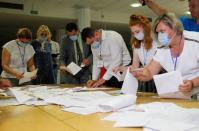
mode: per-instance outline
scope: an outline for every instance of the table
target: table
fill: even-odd
[[[112,128],[113,122],[106,121],[100,120],[104,117],[111,113],[99,113],[88,115],[81,115],[73,113],[67,112],[63,112],[61,111],[59,106],[55,105],[41,106],[28,106],[22,105],[18,106],[14,106],[0,107],[1,112],[3,113],[0,113],[0,131],[142,131],[142,128]],[[138,93],[138,97],[137,102],[138,104],[142,103],[157,102],[172,102],[180,106],[187,108],[199,108],[199,102],[195,100],[190,100],[168,99],[163,99],[151,97],[155,94],[151,93]]]

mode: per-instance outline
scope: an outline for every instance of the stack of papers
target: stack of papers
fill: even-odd
[[[107,99],[106,101],[99,105],[99,107],[103,109],[103,110],[108,112],[109,111],[116,111],[122,108],[127,107],[131,105],[134,105],[136,102],[136,96],[132,95],[121,95],[119,96],[115,96]]]
[[[13,101],[7,101],[8,106],[9,105],[13,104],[14,105],[18,104],[33,105],[42,105],[53,104],[62,105],[62,110],[76,113],[81,114],[85,114],[83,115],[99,112],[105,112],[116,111],[122,108],[124,108],[135,104],[136,102],[136,96],[132,95],[128,95],[122,94],[124,95],[113,96],[102,91],[89,90],[92,88],[81,87],[67,88],[59,88],[51,86],[45,86],[29,85],[31,86],[17,87],[9,88],[10,91],[16,99],[13,99]]]
[[[147,131],[172,131],[176,130],[183,131],[197,131],[199,128],[198,122],[199,120],[199,109],[186,109],[178,106],[172,103],[167,103],[156,102],[152,103],[138,105],[135,109],[137,110],[115,112],[108,116],[102,119],[104,120],[113,121],[115,122],[114,127],[142,127]],[[141,108],[138,111],[137,109]],[[159,111],[158,107],[159,108],[161,109]]]
[[[121,108],[122,108],[135,104],[136,98],[136,96],[132,95],[128,95],[112,96],[104,92],[100,91],[94,91],[92,92],[78,92],[74,93],[70,96],[71,95],[63,95],[55,97],[49,98],[50,99],[45,99],[46,102],[51,103],[62,105],[64,106],[64,111],[74,112],[80,114],[86,114],[98,112],[106,112],[115,111]]]
[[[159,96],[163,98],[174,98],[187,99],[191,99],[191,95],[193,94],[189,93],[185,94],[179,91],[179,85],[183,83],[183,81],[181,73],[178,71],[174,71],[172,72],[166,73],[158,75],[154,75],[154,77],[153,77],[155,82],[156,88]]]

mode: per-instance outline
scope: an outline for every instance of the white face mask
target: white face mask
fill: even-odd
[[[42,37],[42,36],[38,39],[42,42],[47,41],[49,39],[46,37]]]
[[[138,33],[133,36],[138,40],[143,40],[144,38],[144,33],[142,31]]]

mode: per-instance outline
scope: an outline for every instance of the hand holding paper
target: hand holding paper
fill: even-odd
[[[25,72],[23,75],[23,79],[22,77],[19,81],[19,85],[20,85],[26,82],[31,81],[32,78],[36,77],[36,76],[38,69],[33,70],[35,71],[29,72]]]
[[[121,93],[127,94],[131,94],[136,95],[138,87],[138,82],[136,78],[129,72],[129,68],[128,67],[127,71],[122,87],[121,91],[123,92]]]
[[[61,66],[60,69],[61,70],[67,71],[68,72],[72,74],[72,75],[76,75],[82,68],[73,62],[72,62],[67,66]]]
[[[154,79],[158,94],[160,97],[169,98],[174,98],[189,99],[191,95],[192,94],[183,94],[183,93],[179,91],[179,87],[183,82],[183,80],[180,72],[178,71],[175,71],[171,72],[158,75],[154,75]]]

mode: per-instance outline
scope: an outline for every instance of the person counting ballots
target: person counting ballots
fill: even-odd
[[[176,16],[172,13],[167,13],[160,16],[155,20],[153,29],[155,37],[160,43],[164,48],[161,48],[157,49],[157,52],[148,66],[140,70],[136,70],[130,69],[130,72],[139,80],[143,81],[147,81],[152,79],[153,75],[158,74],[162,67],[163,68],[168,72],[178,70],[181,72],[183,79],[183,84],[179,85],[179,90],[184,93],[190,92],[190,91],[198,89],[199,83],[199,51],[198,53],[199,47],[199,33],[197,32],[192,32],[183,30],[183,27],[181,23]]]
[[[35,70],[34,61],[33,57],[34,57],[35,52],[33,48],[30,44],[30,43],[32,39],[32,32],[27,28],[19,28],[16,35],[18,39],[12,40],[3,45],[2,56],[2,66],[3,70],[0,77],[8,79],[11,83],[12,86],[19,86],[19,80],[24,77],[24,73],[28,71],[33,71]],[[34,76],[30,78],[35,80],[36,76]]]
[[[132,68],[137,69],[135,68],[143,67],[147,66],[151,61],[157,49],[157,43],[154,39],[153,41],[152,33],[152,29],[149,19],[141,15],[136,14],[132,14],[130,17],[129,23],[129,27],[131,31],[132,35],[131,41],[133,52],[133,59],[131,67]],[[154,83],[152,79],[151,81],[144,82],[140,82],[139,85],[138,89],[139,91],[152,92],[156,92],[156,88]],[[128,66],[124,67],[125,66],[121,66],[113,69],[113,70],[115,73],[120,72],[126,73]]]
[[[122,86],[122,82],[121,82],[114,76],[113,75],[113,68],[120,66],[125,66],[130,64],[131,60],[130,54],[124,41],[121,35],[118,33],[114,31],[100,30],[96,30],[89,27],[83,29],[82,33],[82,37],[83,41],[92,46],[91,47],[91,48],[93,56],[93,61],[92,80],[87,81],[87,86],[90,87],[98,87],[104,84],[106,84],[106,86],[115,87],[120,87]],[[100,74],[101,72],[101,76],[100,78]]]

